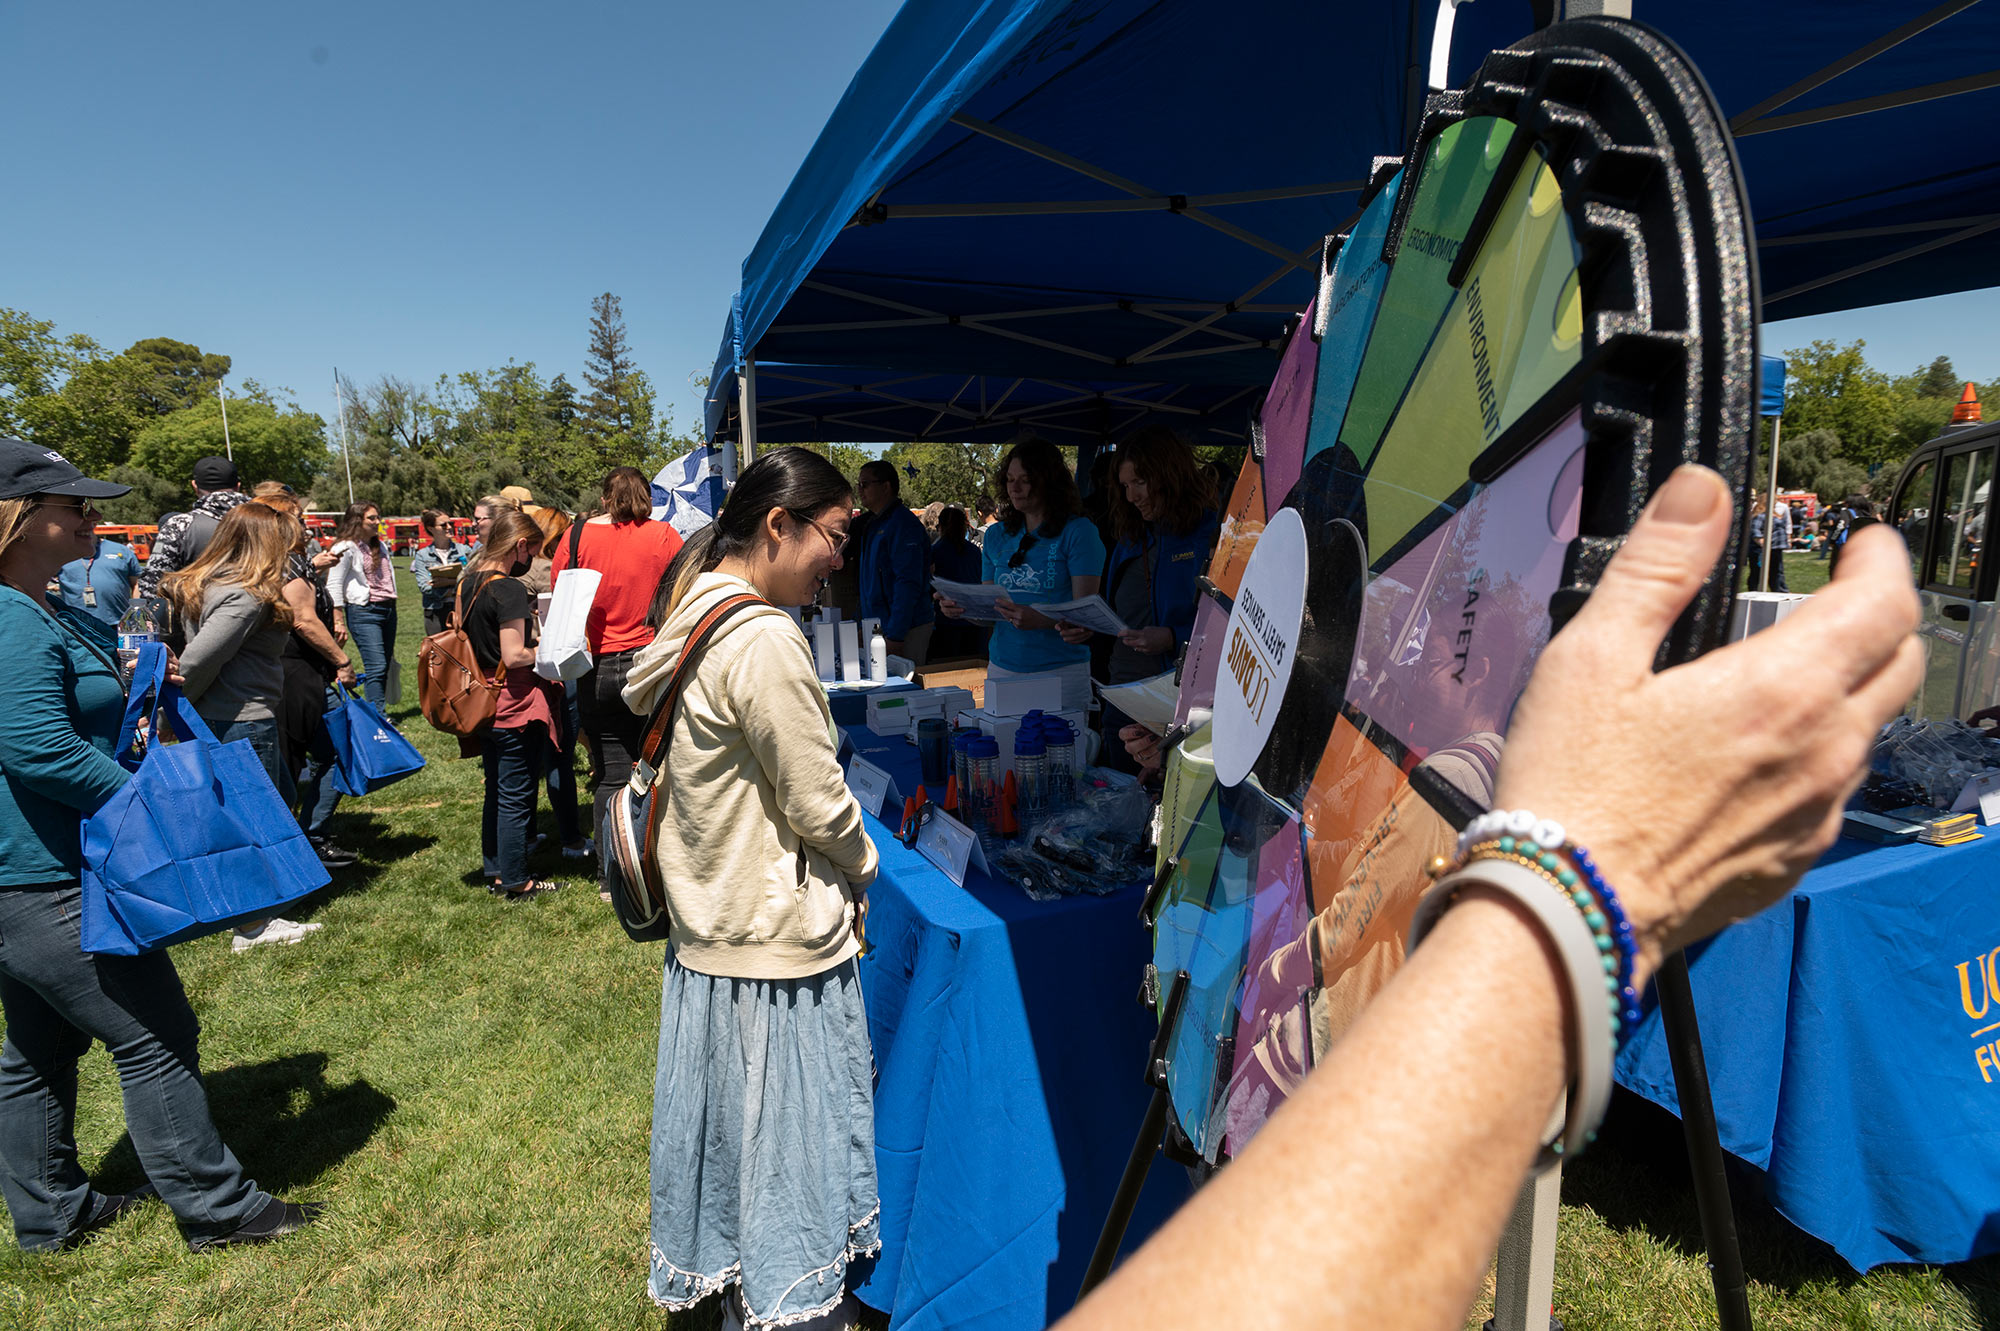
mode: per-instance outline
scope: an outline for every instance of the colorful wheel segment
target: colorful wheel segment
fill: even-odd
[[[1179,975],[1185,991],[1165,1073],[1177,1127],[1193,1150],[1212,1162],[1235,1155],[1394,974],[1427,865],[1491,799],[1513,708],[1549,635],[1580,605],[1648,495],[1684,460],[1716,467],[1740,490],[1746,483],[1755,383],[1755,284],[1741,187],[1727,133],[1700,78],[1664,40],[1631,22],[1561,22],[1488,59],[1468,88],[1432,97],[1410,156],[1378,174],[1378,187],[1345,234],[1329,240],[1320,291],[1283,355],[1227,512],[1181,672],[1180,719],[1209,722],[1169,757],[1160,885],[1149,905],[1161,1007]],[[1663,659],[1683,661],[1720,641],[1738,549],[1670,637]]]

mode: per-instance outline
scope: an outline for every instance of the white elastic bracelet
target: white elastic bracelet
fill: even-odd
[[[1604,968],[1593,931],[1564,891],[1526,866],[1501,859],[1481,859],[1442,878],[1422,899],[1412,919],[1406,948],[1414,950],[1461,890],[1474,886],[1487,887],[1518,902],[1532,914],[1560,955],[1568,981],[1576,1062],[1572,1072],[1567,1118],[1559,1137],[1544,1143],[1535,1165],[1538,1173],[1583,1150],[1606,1112],[1611,1092],[1613,1039],[1610,1012],[1603,998]]]

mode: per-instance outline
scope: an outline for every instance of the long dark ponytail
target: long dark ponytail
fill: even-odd
[[[672,616],[699,575],[714,570],[724,558],[751,550],[771,509],[783,509],[802,523],[831,507],[850,505],[853,487],[829,460],[803,447],[782,447],[763,453],[740,475],[716,520],[689,538],[667,568],[651,604],[647,622],[657,631]]]

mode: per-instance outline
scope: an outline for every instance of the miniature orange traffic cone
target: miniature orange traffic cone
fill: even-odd
[[[960,797],[956,777],[954,773],[948,777],[945,797],[942,807],[945,812],[956,815],[959,811]]]
[[[1954,408],[1951,420],[1953,424],[1976,424],[1981,422],[1981,409],[1976,394],[1974,383],[1969,381],[1965,383],[1960,401]]]
[[[999,827],[1001,835],[1010,837],[1018,834],[1019,829],[1015,814],[1018,802],[1018,794],[1015,773],[1011,770],[1006,773],[1002,788]]]

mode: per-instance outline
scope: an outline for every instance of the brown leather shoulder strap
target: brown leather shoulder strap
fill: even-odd
[[[738,613],[767,603],[760,597],[746,593],[729,596],[707,611],[689,634],[667,687],[650,717],[641,751],[641,764],[653,771],[655,783],[645,804],[642,876],[648,896],[663,911],[668,901],[653,847],[657,845],[660,823],[665,809],[664,786],[658,783],[679,699],[699,660],[721,624]]]

